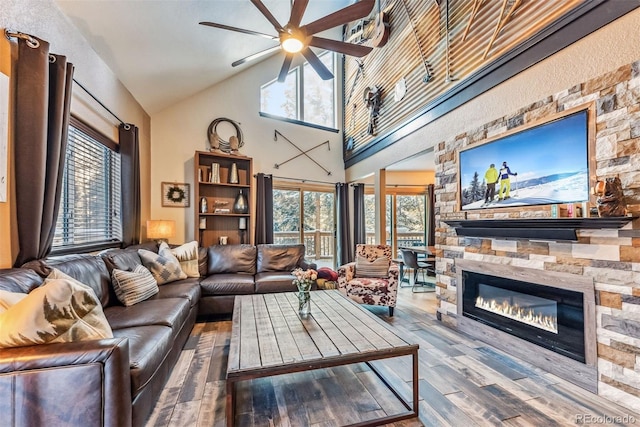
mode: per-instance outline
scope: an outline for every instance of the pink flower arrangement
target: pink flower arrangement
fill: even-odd
[[[300,291],[308,291],[311,287],[314,281],[318,278],[316,270],[310,269],[304,270],[300,268],[296,268],[292,273],[295,277],[292,283],[297,286]]]

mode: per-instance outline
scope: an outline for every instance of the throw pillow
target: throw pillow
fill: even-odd
[[[21,299],[0,315],[0,347],[18,347],[39,344],[112,338],[113,334],[102,310],[102,306],[91,288],[54,269],[51,275],[45,279],[44,283]]]
[[[362,256],[357,256],[355,270],[355,277],[366,278],[387,278],[390,262],[388,258],[384,257],[380,257],[372,261],[370,261],[366,258]]]
[[[147,299],[159,292],[157,282],[149,270],[139,264],[132,272],[115,269],[112,272],[112,283],[117,297],[120,302],[126,306],[131,306]]]
[[[0,290],[0,314],[7,310],[12,306],[16,304],[28,295],[27,294],[18,292],[11,292],[3,290]]]
[[[177,258],[184,273],[189,277],[196,278],[200,277],[198,262],[198,241],[193,241],[174,248],[170,249],[172,254]]]
[[[164,243],[160,246],[159,253],[155,253],[144,249],[139,249],[138,252],[143,264],[151,273],[157,282],[158,285],[160,285],[187,278],[187,275],[182,271],[179,260],[172,254],[165,242]]]

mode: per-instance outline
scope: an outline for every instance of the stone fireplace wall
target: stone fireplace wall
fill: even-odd
[[[595,283],[598,372],[598,393],[631,409],[640,408],[640,219],[636,219],[621,229],[579,230],[577,242],[515,240],[460,237],[441,220],[460,219],[457,203],[458,183],[457,154],[458,150],[576,106],[596,102],[596,177],[618,176],[622,182],[628,204],[640,204],[640,60],[598,77],[574,86],[540,100],[517,111],[439,143],[436,149],[436,231],[439,314],[443,322],[455,327],[457,320],[455,259],[460,258],[592,277]],[[549,205],[539,207],[494,209],[466,211],[466,219],[542,217],[551,217]]]

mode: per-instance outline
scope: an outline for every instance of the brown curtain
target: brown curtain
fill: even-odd
[[[343,265],[354,260],[354,247],[351,242],[349,206],[348,199],[348,185],[344,183],[336,183],[336,238],[337,246],[336,255],[339,265]]]
[[[354,216],[354,244],[365,244],[366,242],[365,206],[364,200],[365,190],[365,186],[361,183],[353,184]]]
[[[255,244],[270,244],[274,242],[273,223],[273,191],[272,176],[259,173],[256,176],[257,185],[256,186],[256,217],[255,240]]]
[[[428,223],[427,246],[435,246],[435,197],[434,184],[429,184],[427,187],[427,207]]]
[[[121,124],[119,127],[119,142],[121,158],[121,173],[122,231],[122,245],[125,247],[140,243],[141,202],[140,187],[140,161],[138,128],[131,124]]]
[[[51,250],[59,208],[66,147],[73,72],[73,65],[67,62],[65,56],[49,54],[49,43],[38,38],[35,44],[18,38],[18,54],[15,77],[14,145],[17,225],[19,252],[14,265],[19,266],[29,261],[46,257]]]

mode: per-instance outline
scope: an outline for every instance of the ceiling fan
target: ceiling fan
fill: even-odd
[[[368,16],[373,8],[375,0],[361,0],[355,3],[305,25],[300,25],[303,16],[307,7],[309,0],[294,0],[292,6],[288,23],[282,27],[261,0],[250,0],[273,26],[279,36],[273,36],[268,34],[211,22],[202,22],[198,24],[267,38],[275,41],[279,41],[279,45],[246,57],[232,63],[233,67],[237,66],[249,61],[257,59],[281,49],[285,52],[285,59],[278,76],[278,81],[283,82],[286,78],[295,53],[301,53],[322,79],[327,80],[333,78],[333,74],[310,48],[311,46],[352,56],[361,57],[372,51],[371,47],[347,43],[316,36],[315,34]]]

